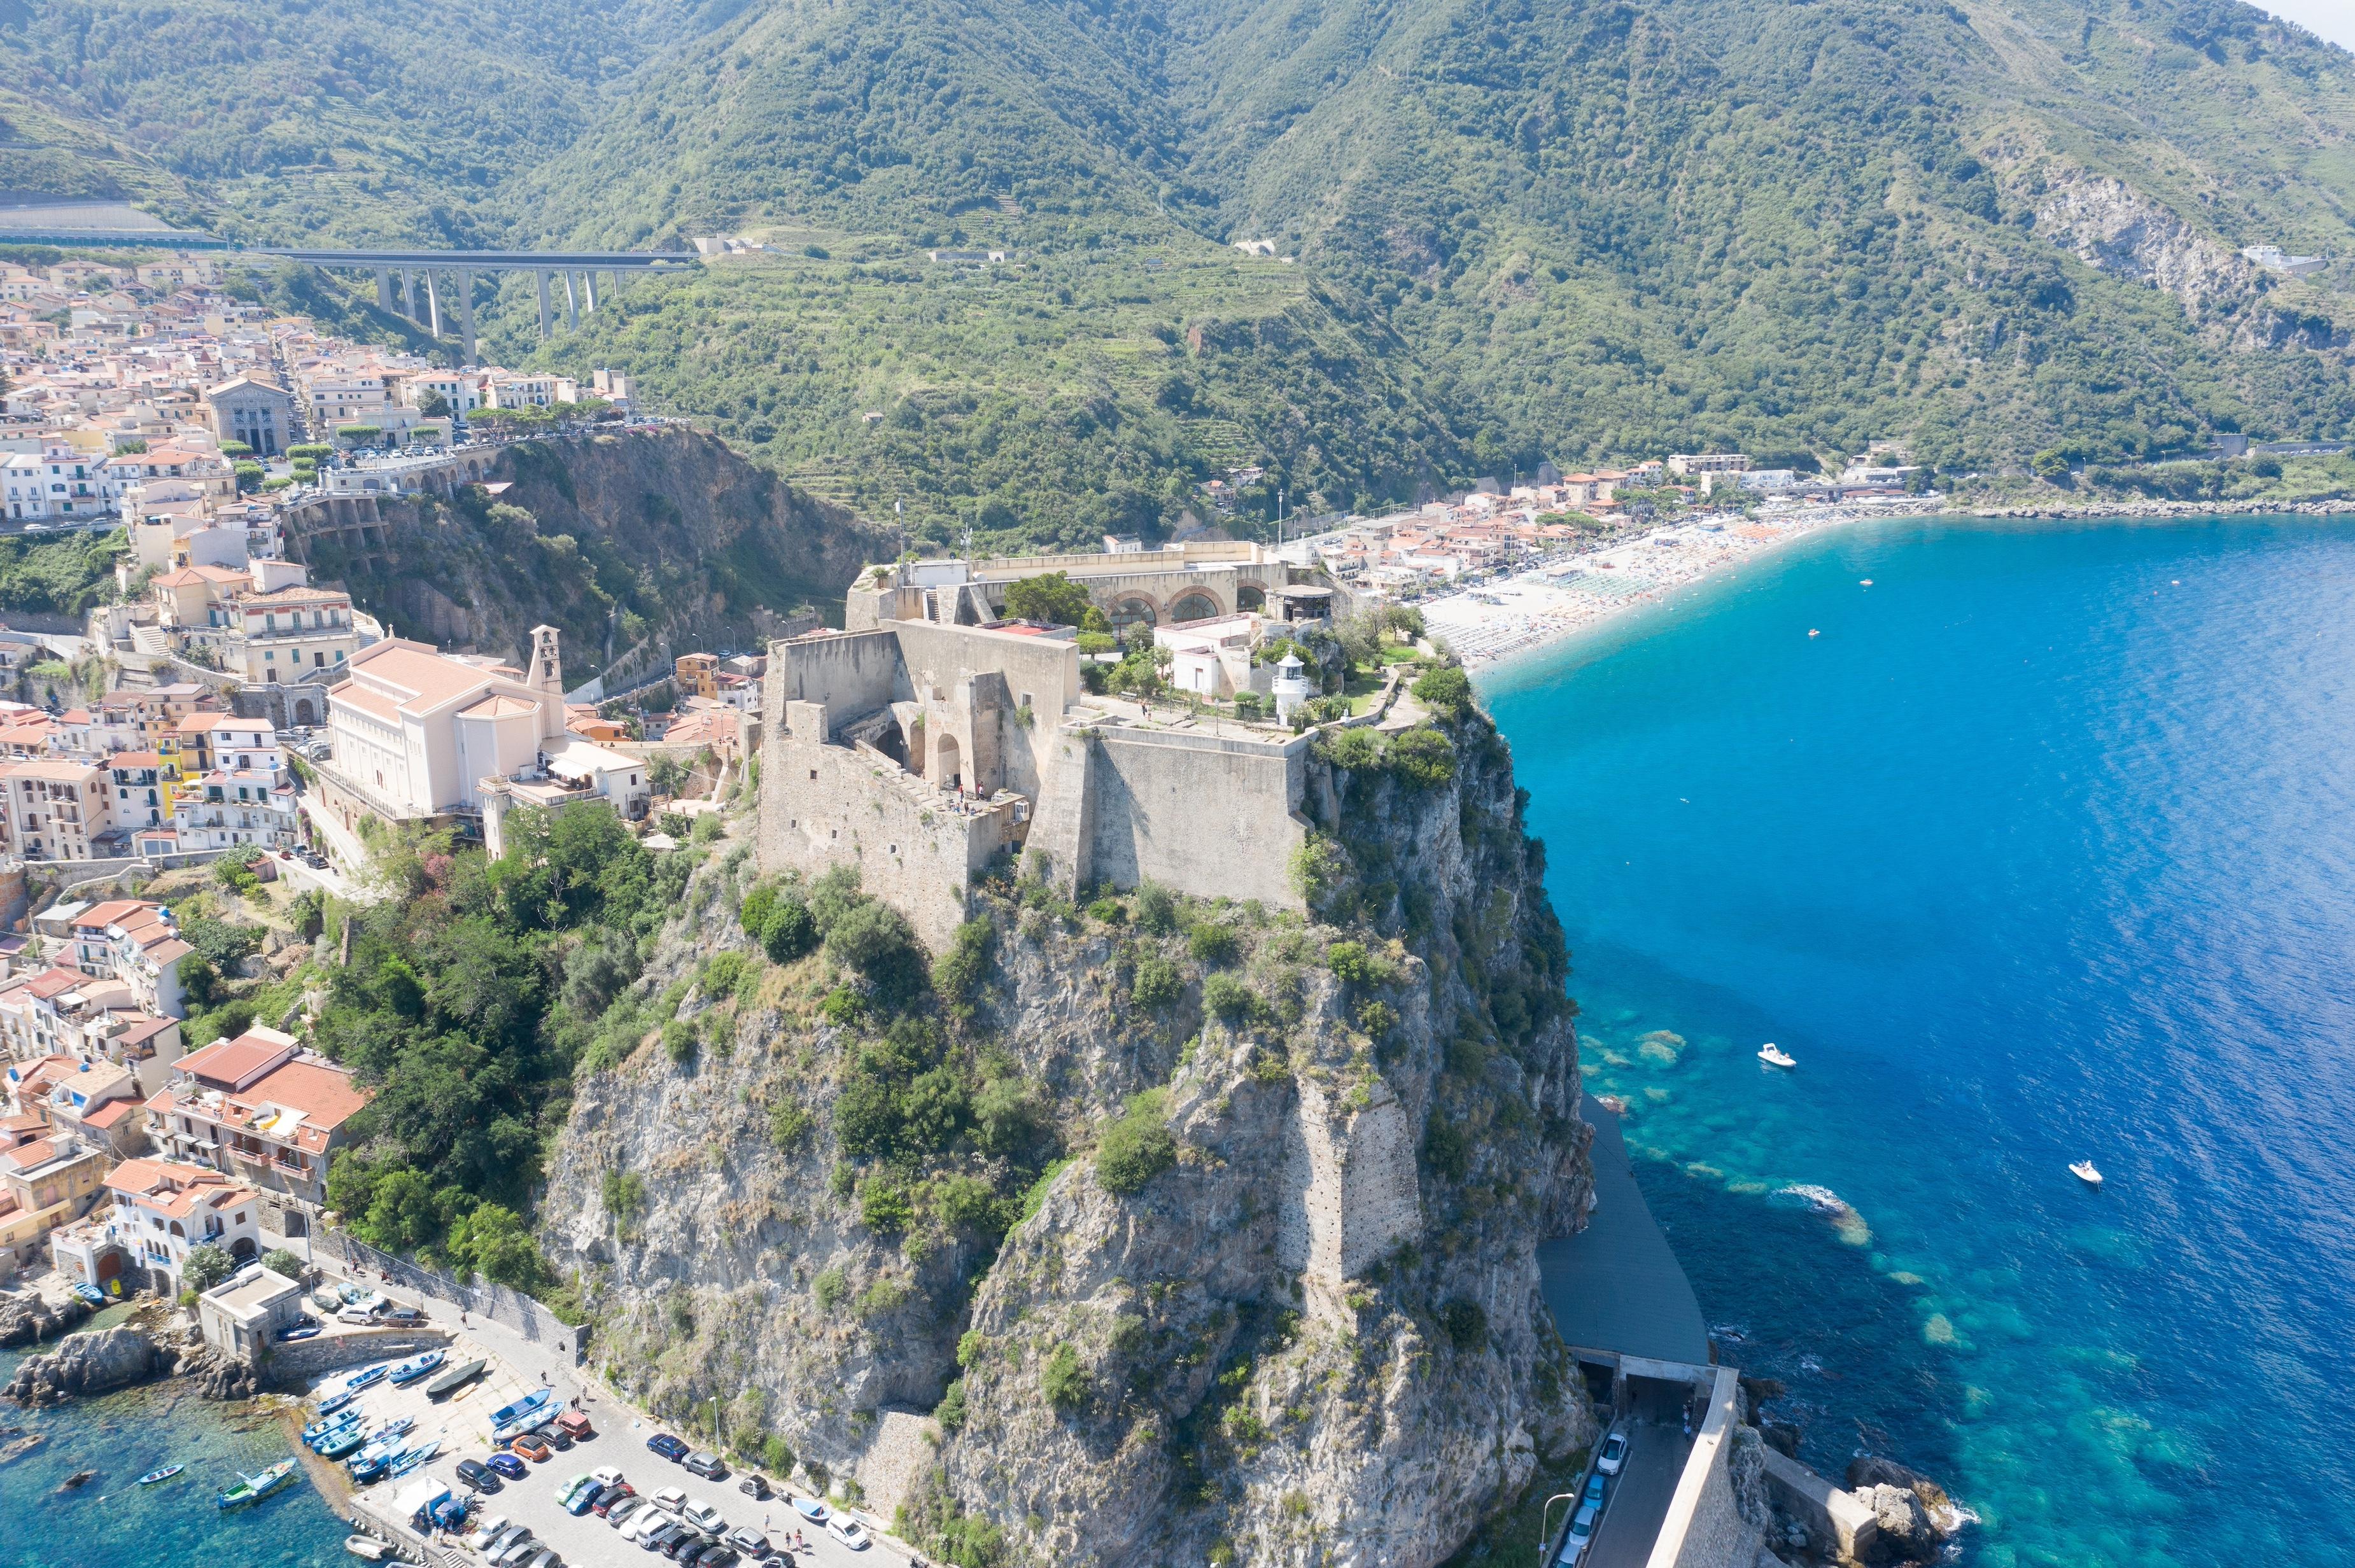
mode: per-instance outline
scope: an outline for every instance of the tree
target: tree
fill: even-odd
[[[1167,1092],[1156,1090],[1134,1097],[1123,1117],[1105,1131],[1097,1149],[1096,1168],[1099,1184],[1118,1197],[1136,1193],[1156,1176],[1176,1165],[1176,1143],[1163,1118]]]
[[[1087,589],[1060,571],[1019,580],[1007,587],[1006,608],[1008,616],[1047,624],[1084,626],[1093,607]],[[1108,624],[1090,630],[1109,630]]]
[[[300,1281],[306,1267],[302,1259],[289,1249],[276,1247],[261,1259],[264,1267],[287,1278]]]
[[[201,1293],[211,1289],[229,1277],[236,1270],[236,1263],[225,1250],[209,1243],[190,1249],[183,1266],[183,1280],[186,1288]]]
[[[438,390],[428,389],[421,400],[419,405],[420,413],[428,418],[445,418],[450,416],[452,410],[447,399]]]

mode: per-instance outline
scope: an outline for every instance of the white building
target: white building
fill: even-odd
[[[259,1193],[218,1171],[165,1159],[134,1158],[120,1163],[104,1179],[113,1207],[51,1234],[51,1249],[60,1270],[69,1278],[99,1286],[121,1275],[126,1262],[147,1272],[152,1281],[168,1296],[179,1293],[188,1253],[200,1245],[215,1245],[240,1262],[260,1255]]]

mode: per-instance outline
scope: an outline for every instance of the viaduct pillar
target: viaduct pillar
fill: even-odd
[[[546,269],[538,269],[535,273],[537,285],[539,339],[545,343],[551,335],[553,327],[549,273]]]

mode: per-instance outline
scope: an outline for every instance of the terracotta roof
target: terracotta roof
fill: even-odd
[[[222,584],[251,581],[250,572],[207,566],[189,566],[158,576],[152,581],[155,586],[174,588],[206,583]]]
[[[287,1036],[250,1031],[232,1039],[217,1041],[182,1058],[175,1066],[181,1072],[235,1085],[262,1069],[270,1061],[286,1052],[293,1043]]]
[[[37,759],[15,763],[4,771],[16,776],[65,783],[80,783],[94,777],[100,771],[97,764],[61,759]]]
[[[199,1208],[229,1208],[259,1199],[252,1189],[233,1184],[226,1175],[201,1168],[162,1159],[134,1158],[121,1162],[105,1179],[105,1187],[120,1195],[131,1197],[147,1208],[175,1218],[183,1218]]]
[[[101,1131],[110,1131],[119,1124],[139,1113],[142,1109],[140,1103],[133,1099],[120,1098],[108,1102],[97,1110],[82,1118],[83,1125]]]
[[[539,703],[507,694],[491,693],[458,711],[464,717],[490,720],[537,713]]]
[[[150,752],[126,752],[114,754],[108,759],[108,766],[116,769],[161,768],[163,760],[159,754]]]

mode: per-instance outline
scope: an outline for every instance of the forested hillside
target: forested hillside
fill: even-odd
[[[774,250],[632,288],[579,335],[539,350],[521,283],[484,312],[496,353],[621,367],[814,490],[945,539],[963,527],[1043,540],[1172,522],[1199,480],[1244,461],[1270,469],[1246,507],[1352,505],[1532,467],[1725,443],[1806,466],[1892,435],[1950,472],[1996,471],[2044,451],[2109,464],[2186,446],[2220,429],[2298,436],[2347,431],[2355,261],[2296,280],[2243,261],[2243,245],[2334,257],[2355,251],[2355,58],[2225,0],[1135,0],[685,4],[649,0],[445,12],[404,0],[366,15],[271,0],[261,27],[248,7],[0,0],[0,74],[39,105],[7,113],[20,136],[101,138],[63,162],[168,183],[237,232],[672,246],[708,232],[752,233]],[[1008,249],[1010,264],[965,270],[925,260],[932,247]],[[1230,242],[1263,238],[1277,258],[1241,258]]]

